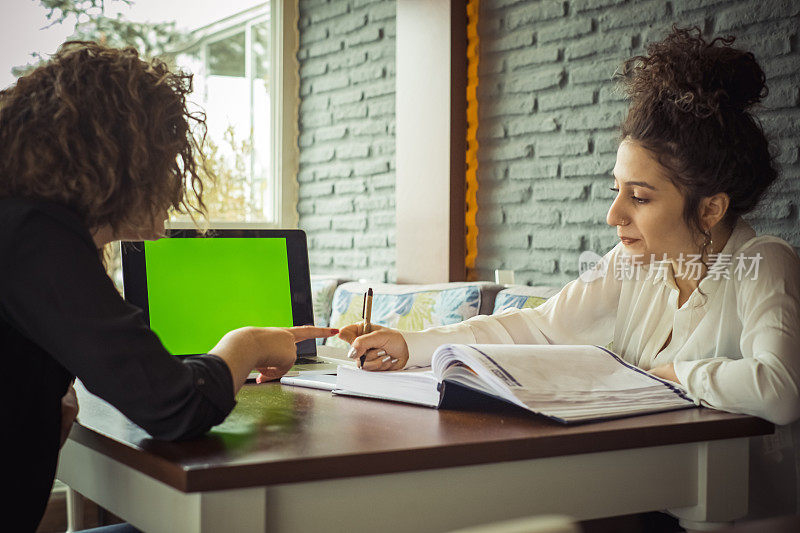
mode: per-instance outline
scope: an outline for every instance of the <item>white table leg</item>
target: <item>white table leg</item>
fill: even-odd
[[[682,527],[701,531],[715,529],[729,524],[734,520],[747,514],[748,498],[749,438],[727,440],[713,441],[698,444],[696,489],[697,493],[696,505],[689,507],[670,509],[670,513],[679,518]]]
[[[67,533],[78,531],[85,529],[84,513],[85,505],[85,499],[82,495],[71,488],[67,486],[66,495],[67,525],[68,525]]]

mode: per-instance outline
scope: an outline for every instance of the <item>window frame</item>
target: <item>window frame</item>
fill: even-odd
[[[228,221],[208,220],[208,228],[225,229],[250,228],[254,229],[297,228],[299,220],[297,205],[299,194],[297,175],[299,167],[298,122],[299,96],[299,64],[297,60],[299,45],[298,14],[298,0],[269,0],[271,1],[195,30],[193,42],[174,53],[177,55],[199,47],[204,70],[208,72],[207,48],[210,44],[245,31],[245,50],[246,76],[249,80],[251,99],[251,125],[254,121],[252,105],[252,84],[251,72],[253,67],[252,50],[252,26],[269,18],[270,43],[270,125],[271,141],[270,168],[273,190],[271,198],[264,200],[271,202],[275,220],[247,221]],[[196,227],[192,220],[168,220],[165,225],[169,229],[188,229]]]

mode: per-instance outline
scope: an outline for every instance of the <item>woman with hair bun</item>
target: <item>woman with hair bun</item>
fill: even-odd
[[[53,483],[59,451],[78,412],[71,381],[77,376],[89,390],[107,401],[156,438],[175,440],[201,435],[228,415],[249,372],[256,367],[270,380],[282,375],[296,361],[296,341],[335,334],[330,328],[243,328],[227,333],[208,354],[179,359],[170,355],[142,318],[142,311],[124,302],[103,268],[102,247],[114,240],[153,240],[162,236],[168,208],[203,214],[203,185],[196,172],[196,140],[189,125],[204,126],[204,121],[186,111],[186,95],[191,92],[191,76],[171,72],[163,62],[141,60],[134,48],[114,49],[88,42],[67,42],[51,60],[20,79],[13,86],[0,92],[0,337],[5,377],[3,391],[6,410],[1,456],[12,466],[4,478],[11,489],[4,497],[3,523],[9,531],[36,531]]]
[[[595,272],[570,282],[555,296],[535,309],[513,310],[497,316],[478,316],[463,323],[415,333],[381,329],[362,336],[356,324],[343,329],[340,336],[352,343],[351,356],[365,356],[365,370],[389,370],[429,363],[434,350],[443,343],[532,343],[609,345],[624,359],[660,377],[680,383],[699,405],[765,418],[779,426],[776,435],[752,440],[750,517],[797,513],[800,491],[798,484],[800,437],[797,420],[800,416],[800,260],[791,245],[776,237],[758,236],[742,216],[753,211],[778,174],[765,134],[750,109],[766,95],[765,74],[751,53],[732,47],[733,38],[702,39],[700,29],[674,29],[663,41],[650,44],[646,54],[626,60],[620,74],[630,100],[629,112],[623,123],[611,189],[617,193],[607,214],[607,223],[615,227],[621,242],[606,254]]]

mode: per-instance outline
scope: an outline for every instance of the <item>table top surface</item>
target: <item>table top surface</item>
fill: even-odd
[[[202,438],[180,442],[156,441],[107,403],[79,388],[80,414],[69,438],[184,492],[194,492],[389,473],[596,452],[750,436],[771,433],[774,425],[758,418],[698,408],[591,423],[566,426],[508,404],[486,399],[480,406],[437,410],[419,406],[334,395],[330,392],[271,383],[244,386],[237,396],[237,405],[227,419]]]

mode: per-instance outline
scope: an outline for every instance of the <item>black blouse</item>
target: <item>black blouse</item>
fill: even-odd
[[[123,301],[103,267],[90,234],[73,212],[57,204],[9,197],[0,200],[0,345],[4,417],[0,460],[6,463],[5,487],[13,492],[11,497],[3,497],[3,522],[11,521],[13,531],[34,531],[43,513],[52,486],[58,457],[61,414],[61,398],[76,375],[89,391],[106,400],[157,439],[174,440],[200,436],[227,416],[235,404],[231,374],[226,364],[217,356],[207,355],[179,358],[170,355],[144,321],[141,310]]]

